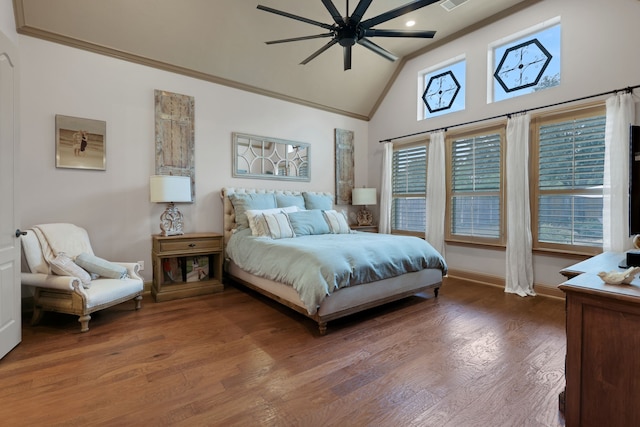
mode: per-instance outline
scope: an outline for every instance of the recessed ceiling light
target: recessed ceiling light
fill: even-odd
[[[405,25],[408,27],[413,27],[415,25],[415,21],[414,20],[411,20],[407,21]]]

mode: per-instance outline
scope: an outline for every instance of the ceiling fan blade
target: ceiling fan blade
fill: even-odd
[[[331,0],[321,0],[324,5],[329,12],[336,23],[338,25],[344,25],[344,19]]]
[[[257,9],[263,10],[272,13],[310,24],[318,26],[324,28],[328,30],[334,30],[333,26],[313,20],[299,16],[265,6],[261,5],[257,5]]]
[[[369,7],[372,2],[372,0],[360,0],[354,11],[348,21],[352,24],[356,24],[360,23],[361,20],[366,11]]]
[[[400,16],[429,5],[437,2],[440,0],[419,0],[404,5],[367,20],[361,22],[361,26],[366,29]]]
[[[405,30],[396,30],[374,29],[367,29],[363,31],[364,37],[402,37],[425,38],[433,38],[436,32],[437,31]]]
[[[288,42],[306,40],[319,38],[330,37],[334,35],[334,33],[329,32],[331,33],[325,33],[316,35],[297,37],[293,38],[283,39],[264,42],[268,45]]]
[[[365,38],[361,38],[357,43],[367,48],[388,60],[393,61],[391,62],[395,61],[399,58],[397,56],[388,51],[376,44]]]
[[[305,65],[312,60],[332,46],[338,42],[338,40],[336,39],[332,39],[332,40],[322,47],[315,52],[310,56],[301,62],[300,65]]]
[[[343,50],[344,64],[344,71],[352,69],[351,68],[352,50],[352,46],[344,46]]]

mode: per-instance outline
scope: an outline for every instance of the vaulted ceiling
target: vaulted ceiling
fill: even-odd
[[[386,91],[405,62],[435,47],[541,0],[443,0],[376,26],[375,29],[405,29],[406,20],[415,20],[414,30],[436,30],[434,39],[419,39],[374,37],[372,41],[399,57],[397,61],[391,62],[360,45],[353,46],[352,70],[343,71],[343,50],[337,43],[304,66],[298,64],[326,44],[329,39],[321,38],[266,46],[266,41],[320,34],[328,31],[317,26],[256,9],[259,4],[330,25],[334,20],[320,0],[14,0],[17,31],[21,33],[222,84],[367,120],[372,116]],[[405,4],[409,0],[374,0],[362,18],[365,20]],[[352,13],[357,4],[357,0],[332,0],[340,13]],[[459,5],[447,11],[442,4]]]

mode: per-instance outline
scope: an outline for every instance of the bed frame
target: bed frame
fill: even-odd
[[[325,335],[327,330],[327,322],[419,293],[432,290],[436,298],[442,282],[442,272],[438,269],[427,269],[361,285],[341,289],[333,293],[323,301],[315,314],[310,315],[293,287],[267,279],[259,277],[242,270],[230,260],[225,258],[225,277],[234,281],[290,308],[316,321],[321,335]],[[221,195],[223,200],[224,216],[224,241],[226,245],[236,225],[235,220],[235,214],[229,195],[235,193],[279,193],[287,195],[301,195],[301,191],[288,191],[236,188],[222,188]],[[331,194],[329,193],[315,193],[319,194]]]

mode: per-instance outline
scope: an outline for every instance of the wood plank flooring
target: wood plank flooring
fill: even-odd
[[[76,317],[46,312],[41,324],[33,328],[25,314],[22,343],[0,361],[0,418],[3,426],[348,426],[564,426],[564,421],[558,410],[558,394],[564,387],[565,330],[564,301],[544,297],[522,298],[492,287],[456,282],[445,283],[438,298],[413,297],[330,323],[327,336],[319,336],[316,323],[246,290],[228,285],[221,294],[157,303],[146,297],[141,310],[136,312],[130,302],[93,314],[89,333],[80,333]]]

